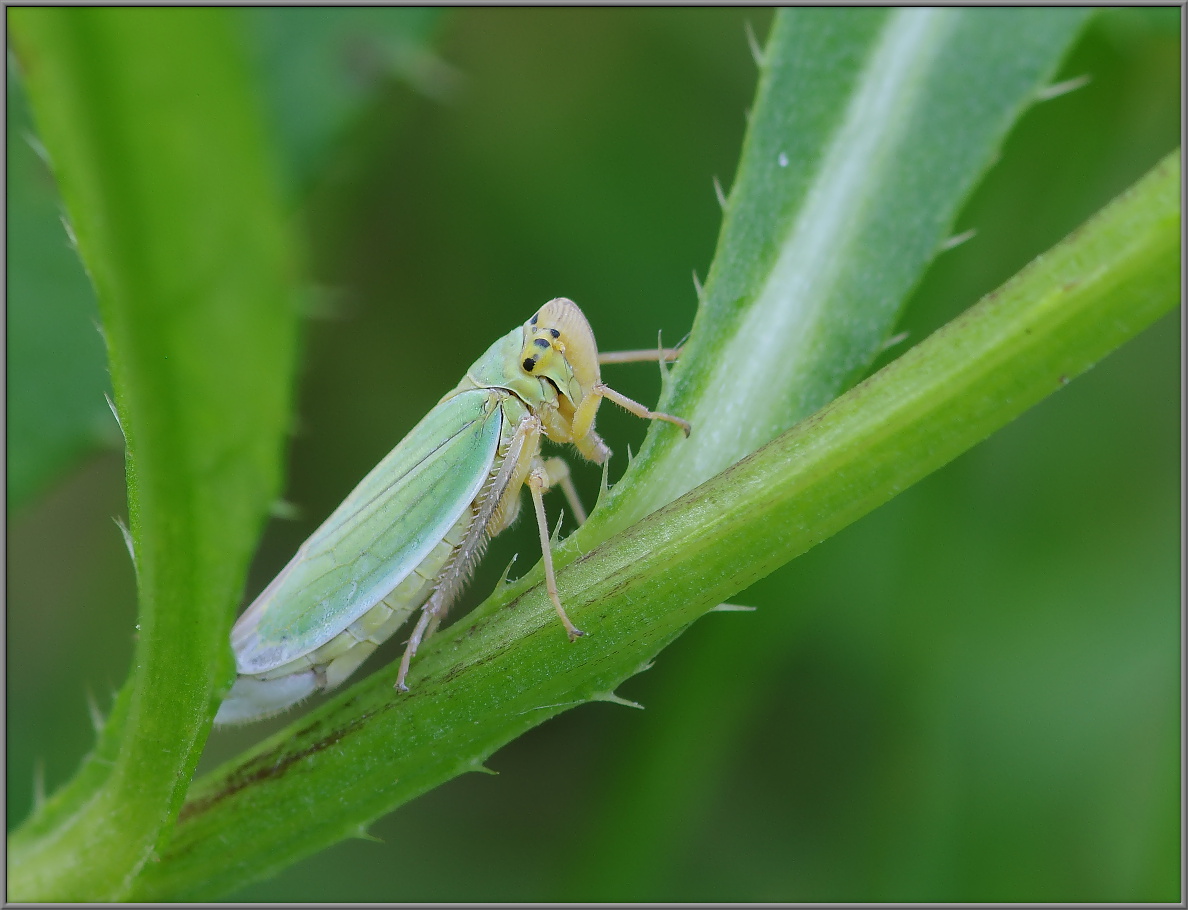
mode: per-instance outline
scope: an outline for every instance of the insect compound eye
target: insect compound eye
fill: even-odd
[[[561,333],[558,329],[554,328],[550,328],[549,330],[553,338],[555,339],[559,338]]]
[[[538,326],[530,331],[521,354],[521,366],[527,372],[537,375],[552,371],[554,362],[557,356],[564,357],[564,345],[553,336],[557,334],[554,330]]]

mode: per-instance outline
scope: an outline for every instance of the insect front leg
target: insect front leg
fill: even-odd
[[[632,350],[608,352],[599,352],[598,357],[599,365],[660,361],[667,362],[677,361],[683,349],[679,348],[665,348]]]
[[[681,428],[687,438],[692,428],[688,422],[681,418],[661,412],[652,411],[642,404],[610,388],[600,381],[594,384],[585,398],[575,412],[572,424],[572,433],[575,439],[581,439],[591,432],[598,407],[603,398],[608,399],[631,413],[644,419],[657,419],[671,423]]]

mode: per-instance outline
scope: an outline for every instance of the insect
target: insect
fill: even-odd
[[[511,524],[521,509],[521,487],[529,487],[540,534],[548,595],[571,641],[583,635],[566,614],[557,591],[542,493],[560,485],[579,523],[585,519],[564,460],[541,457],[542,438],[573,444],[584,458],[601,465],[612,453],[592,427],[600,403],[607,398],[641,418],[668,421],[689,434],[689,424],[676,416],[655,412],[607,387],[601,380],[595,339],[584,313],[568,298],[556,298],[491,346],[469,369],[465,376],[361,482],[300,548],[292,559],[239,618],[230,635],[239,675],[214,720],[222,724],[247,723],[279,713],[314,693],[338,686],[419,608],[421,614],[405,649],[395,687],[405,691],[410,662],[424,639],[432,635],[482,555],[488,540]],[[609,361],[669,359],[675,352],[661,350],[602,356]]]

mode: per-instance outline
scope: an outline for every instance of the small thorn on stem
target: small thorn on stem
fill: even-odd
[[[977,229],[970,229],[966,231],[948,238],[941,243],[937,251],[938,253],[945,252],[963,244],[973,238],[977,233]]]
[[[758,40],[750,21],[749,19],[744,22],[744,27],[749,48],[753,59],[757,67],[762,69],[764,65],[764,56]]]
[[[1042,88],[1035,93],[1035,102],[1047,101],[1082,88],[1090,82],[1092,77],[1087,73],[1080,76],[1049,85]]]

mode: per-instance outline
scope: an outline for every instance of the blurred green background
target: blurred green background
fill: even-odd
[[[1178,315],[1161,323],[972,452],[734,599],[758,611],[708,615],[622,690],[647,710],[591,704],[536,729],[492,757],[499,776],[468,775],[422,797],[372,828],[383,843],[349,841],[230,897],[250,901],[1178,901],[1180,896],[1180,327]],[[257,65],[295,210],[306,229],[312,279],[299,411],[286,496],[300,517],[271,524],[246,591],[255,594],[323,517],[492,342],[553,295],[578,300],[606,350],[679,340],[694,318],[693,269],[705,276],[721,219],[711,177],[729,187],[757,78],[743,27],[765,36],[770,10],[369,10],[240,11],[245,47]],[[103,352],[83,274],[58,222],[52,180],[37,153],[19,89],[10,78],[8,137],[8,827],[28,814],[38,778],[49,792],[68,778],[92,741],[89,701],[103,711],[127,670],[135,627],[134,574],[112,517],[126,513],[120,438],[103,402]],[[909,346],[963,310],[1125,188],[1177,144],[1181,129],[1179,9],[1110,11],[1093,20],[1060,75],[1092,77],[1087,86],[1028,111],[959,221],[977,237],[939,258],[903,315]],[[539,557],[530,521],[494,542],[458,613],[486,594],[515,553],[519,575]],[[612,481],[647,428],[608,407],[599,428],[615,449]],[[660,388],[654,366],[628,365],[607,376],[624,393],[651,402]],[[202,768],[211,768],[275,726],[213,733]],[[600,471],[577,468],[579,489],[593,503]],[[368,668],[399,654],[395,641]]]

